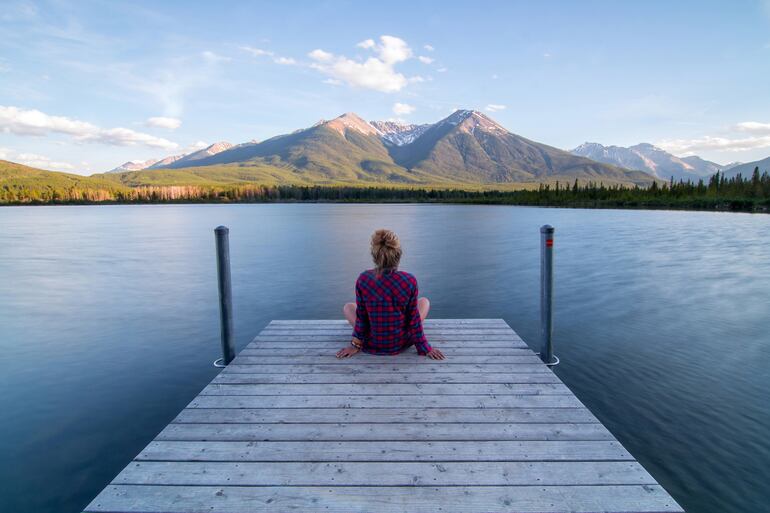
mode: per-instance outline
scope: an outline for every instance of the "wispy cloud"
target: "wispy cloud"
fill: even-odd
[[[770,147],[770,135],[764,136],[757,136],[738,138],[707,136],[691,139],[681,139],[663,140],[656,143],[656,145],[668,151],[677,155],[691,155],[699,152],[710,151],[737,152],[765,148]]]
[[[239,48],[255,57],[266,56],[272,56],[275,54],[271,51],[265,50],[260,48],[250,47],[252,46],[240,46]]]
[[[16,151],[6,148],[0,148],[0,159],[7,160],[32,167],[53,170],[60,170],[64,171],[76,169],[69,163],[61,161],[56,161],[46,156],[32,153],[17,153]]]
[[[658,141],[656,145],[677,155],[689,155],[706,151],[738,152],[766,148],[770,147],[770,123],[751,121],[746,121],[733,124],[727,132],[733,132],[732,134],[718,135],[709,135],[688,139],[671,139]],[[736,133],[751,135],[737,135]]]
[[[418,56],[418,60],[424,64],[429,64],[433,63],[435,59],[425,56]]]
[[[507,108],[506,105],[498,104],[488,104],[485,108],[486,111],[491,112],[497,112],[503,110]]]
[[[271,58],[274,63],[281,65],[297,65],[298,63],[294,58],[281,56],[276,55],[273,51],[266,50],[249,46],[240,46],[239,48],[254,57],[267,57]]]
[[[170,130],[174,130],[180,127],[182,123],[180,119],[169,117],[151,117],[146,120],[145,125],[151,127],[158,128],[162,128]]]
[[[232,60],[230,57],[223,56],[208,50],[201,53],[201,56],[206,62],[214,64],[217,63],[228,62]]]
[[[364,60],[352,59],[342,55],[335,55],[322,49],[313,50],[308,55],[312,61],[310,67],[322,73],[351,86],[379,91],[388,93],[397,92],[404,88],[408,83],[417,81],[422,77],[414,77],[408,78],[394,69],[396,65],[405,61],[412,57],[413,52],[406,42],[399,38],[391,36],[382,35],[377,43],[371,38],[358,43],[358,47],[374,52],[374,56],[370,56]]]
[[[435,50],[435,49],[432,45],[428,44],[425,44],[423,47],[425,50],[431,52]]]
[[[120,146],[128,146],[141,145],[153,148],[174,149],[179,145],[166,139],[157,137],[130,129],[121,127],[103,129],[91,123],[62,116],[52,116],[37,110],[26,110],[11,106],[0,106],[0,131],[22,136],[43,136],[51,134],[62,134],[72,136],[76,141],[89,142]]]
[[[393,112],[396,116],[407,115],[412,113],[417,109],[413,106],[405,103],[395,102],[392,108]]]
[[[278,57],[274,59],[275,64],[286,65],[296,65],[297,63],[296,59],[285,57]]]
[[[745,122],[738,123],[734,126],[735,130],[742,132],[746,132],[758,134],[770,135],[770,123],[764,123],[752,121],[747,121]]]

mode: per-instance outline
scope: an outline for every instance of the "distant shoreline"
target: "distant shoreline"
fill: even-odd
[[[411,204],[428,205],[472,205],[537,207],[542,208],[559,208],[601,210],[643,210],[660,211],[664,210],[681,211],[739,213],[770,214],[770,205],[747,203],[740,201],[725,201],[714,205],[670,203],[628,203],[606,202],[583,202],[521,203],[502,201],[399,199],[277,199],[275,200],[243,201],[206,201],[184,200],[151,201],[112,201],[90,202],[86,201],[54,202],[29,202],[1,203],[0,207],[90,206],[132,206],[177,205],[239,205],[262,204],[358,204],[397,205]]]

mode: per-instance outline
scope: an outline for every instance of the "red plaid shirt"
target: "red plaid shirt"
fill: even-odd
[[[353,336],[363,342],[363,351],[376,354],[397,354],[414,344],[419,354],[426,354],[432,350],[424,334],[420,315],[417,307],[418,287],[416,278],[407,272],[399,271],[383,271],[379,277],[373,269],[360,274],[356,283],[356,322]]]

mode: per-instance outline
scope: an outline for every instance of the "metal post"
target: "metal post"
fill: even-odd
[[[219,300],[220,308],[221,342],[223,357],[214,362],[214,366],[221,367],[226,366],[234,359],[235,355],[233,339],[233,325],[231,279],[229,245],[229,229],[224,226],[219,226],[214,230],[216,242]],[[221,360],[222,364],[218,364]]]
[[[554,228],[549,225],[545,225],[540,228],[541,236],[541,347],[540,356],[544,363],[549,364],[555,364],[554,359],[552,343],[552,326],[553,278],[553,248]]]

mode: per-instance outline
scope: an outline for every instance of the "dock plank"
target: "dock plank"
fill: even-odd
[[[414,373],[380,372],[352,373],[258,374],[246,372],[221,372],[211,383],[234,384],[260,384],[277,383],[298,384],[302,383],[323,384],[381,384],[402,383],[415,384],[438,383],[471,384],[517,384],[562,383],[555,374],[542,372],[532,373],[488,373],[482,372],[446,373]]]
[[[407,424],[379,423],[292,424],[288,425],[275,423],[265,424],[246,423],[242,424],[193,424],[171,423],[155,439],[167,441],[338,441],[342,435],[349,441],[473,441],[477,440],[496,441],[514,441],[521,440],[544,441],[554,440],[611,441],[615,438],[600,424],[545,424],[459,423],[411,423]]]
[[[362,409],[342,408],[309,409],[305,408],[288,409],[242,408],[235,409],[223,408],[207,409],[190,408],[182,410],[173,422],[178,423],[281,423],[285,424],[298,423],[322,424],[327,423],[393,423],[402,424],[431,422],[436,423],[510,423],[514,424],[533,423],[566,424],[599,422],[587,408],[488,408],[481,410],[474,408],[433,408],[426,410],[399,408]]]
[[[134,462],[116,477],[114,484],[132,485],[153,484],[157,485],[232,486],[366,486],[376,483],[381,486],[482,486],[615,485],[656,485],[655,480],[636,462],[610,462],[459,462],[426,463],[406,462],[393,463],[385,462],[276,462],[242,463],[226,462]]]
[[[446,487],[424,486],[392,487],[362,486],[284,487],[233,487],[129,485],[110,485],[89,507],[89,511],[101,512],[228,513],[243,513],[249,511],[319,511],[346,513],[353,511],[366,511],[372,513],[434,513],[440,503],[442,513],[488,513],[492,511],[531,513],[554,512],[592,513],[601,512],[615,512],[657,513],[682,511],[660,485],[588,486],[554,486]]]
[[[321,395],[325,396],[336,395],[393,395],[397,396],[426,395],[572,395],[564,384],[517,384],[513,383],[495,384],[474,383],[458,384],[387,383],[383,384],[327,384],[322,387],[312,384],[301,384],[293,383],[277,385],[273,384],[228,384],[212,383],[202,390],[201,395]]]
[[[304,511],[395,513],[555,512],[682,512],[679,506],[652,477],[502,319],[428,319],[424,328],[429,341],[449,355],[446,361],[434,361],[417,355],[413,348],[397,356],[360,355],[338,361],[333,353],[350,342],[351,328],[344,320],[273,320],[226,368],[222,370],[88,506],[85,512],[188,513],[226,513]]]
[[[633,457],[617,441],[476,441],[472,444],[465,441],[380,441],[373,443],[366,441],[224,441],[168,441],[154,440],[136,457],[137,461],[355,461],[363,462],[376,461],[568,461],[580,460],[601,461],[633,461]]]

